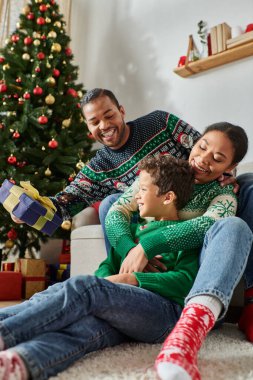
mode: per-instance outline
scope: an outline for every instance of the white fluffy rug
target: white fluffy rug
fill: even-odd
[[[137,344],[123,344],[113,348],[108,348],[95,353],[90,354],[77,362],[67,370],[61,373],[56,377],[51,377],[50,380],[153,380],[157,380],[153,366],[155,358],[159,351],[161,345]],[[225,324],[218,329],[211,332],[205,342],[200,352],[198,363],[203,380],[253,380],[253,344],[246,341],[244,335],[238,330],[236,325],[230,324]]]

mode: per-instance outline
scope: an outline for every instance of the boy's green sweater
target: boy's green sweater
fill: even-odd
[[[198,263],[199,249],[191,249],[193,250],[162,252],[162,262],[167,266],[167,272],[152,272],[147,273],[141,272],[134,272],[140,287],[161,295],[183,306],[184,304],[184,299],[189,292],[192,286],[198,270]],[[133,238],[136,243],[141,239],[155,231],[159,234],[159,229],[182,223],[182,221],[153,221],[148,223],[144,222],[139,224],[131,224],[131,231]],[[108,276],[118,274],[124,257],[113,248],[106,260],[104,260],[96,271],[95,275],[103,278]]]

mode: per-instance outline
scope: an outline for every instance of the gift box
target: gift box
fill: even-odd
[[[71,259],[71,255],[69,254],[63,253],[65,254],[61,254],[59,257],[59,263],[62,264],[70,264]]]
[[[45,275],[46,271],[46,265],[44,260],[38,259],[29,259],[23,258],[25,259],[16,259],[15,266],[14,270],[22,275],[22,294],[23,298],[27,299],[36,293],[45,290],[46,286],[46,279]]]
[[[13,262],[3,262],[2,265],[2,271],[14,271],[14,269],[15,263]]]
[[[6,271],[4,272],[0,272],[0,301],[2,301],[21,300],[22,296],[22,274],[18,272]]]
[[[62,220],[55,212],[56,208],[49,198],[40,196],[37,190],[28,182],[20,182],[22,187],[17,186],[5,179],[0,189],[0,201],[6,210],[29,225],[38,230],[51,236],[61,224]]]

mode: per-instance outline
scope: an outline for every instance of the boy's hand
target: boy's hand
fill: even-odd
[[[137,246],[130,250],[127,256],[122,263],[120,269],[119,274],[137,272],[142,272],[143,270],[146,266],[148,262],[148,260],[145,255],[144,251],[141,245],[139,243]]]
[[[138,286],[138,282],[134,274],[126,273],[124,274],[122,274],[112,275],[104,278],[107,280],[114,283],[122,283],[131,285]]]
[[[226,186],[230,184],[232,184],[234,187],[233,191],[235,194],[238,193],[239,189],[239,186],[236,179],[232,173],[227,173],[229,174],[224,174],[222,175],[217,179],[222,187]]]
[[[144,269],[143,272],[147,273],[150,272],[163,272],[167,270],[167,267],[159,260],[163,258],[162,257],[161,255],[157,255],[152,259],[148,261],[148,263]]]

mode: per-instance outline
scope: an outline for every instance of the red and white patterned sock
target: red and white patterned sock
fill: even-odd
[[[10,350],[8,350],[0,352],[0,379],[5,380],[28,380],[28,372],[24,363],[21,357],[15,352]]]
[[[247,339],[251,342],[253,342],[253,288],[248,288],[250,289],[245,290],[245,305],[243,309],[243,311],[238,323],[239,329],[245,333]]]
[[[197,365],[197,354],[207,334],[214,325],[215,321],[214,315],[210,309],[202,304],[190,303],[185,307],[179,320],[169,336],[167,338],[164,343],[161,351],[156,359],[155,366],[160,379],[165,380],[199,380],[201,377]]]

